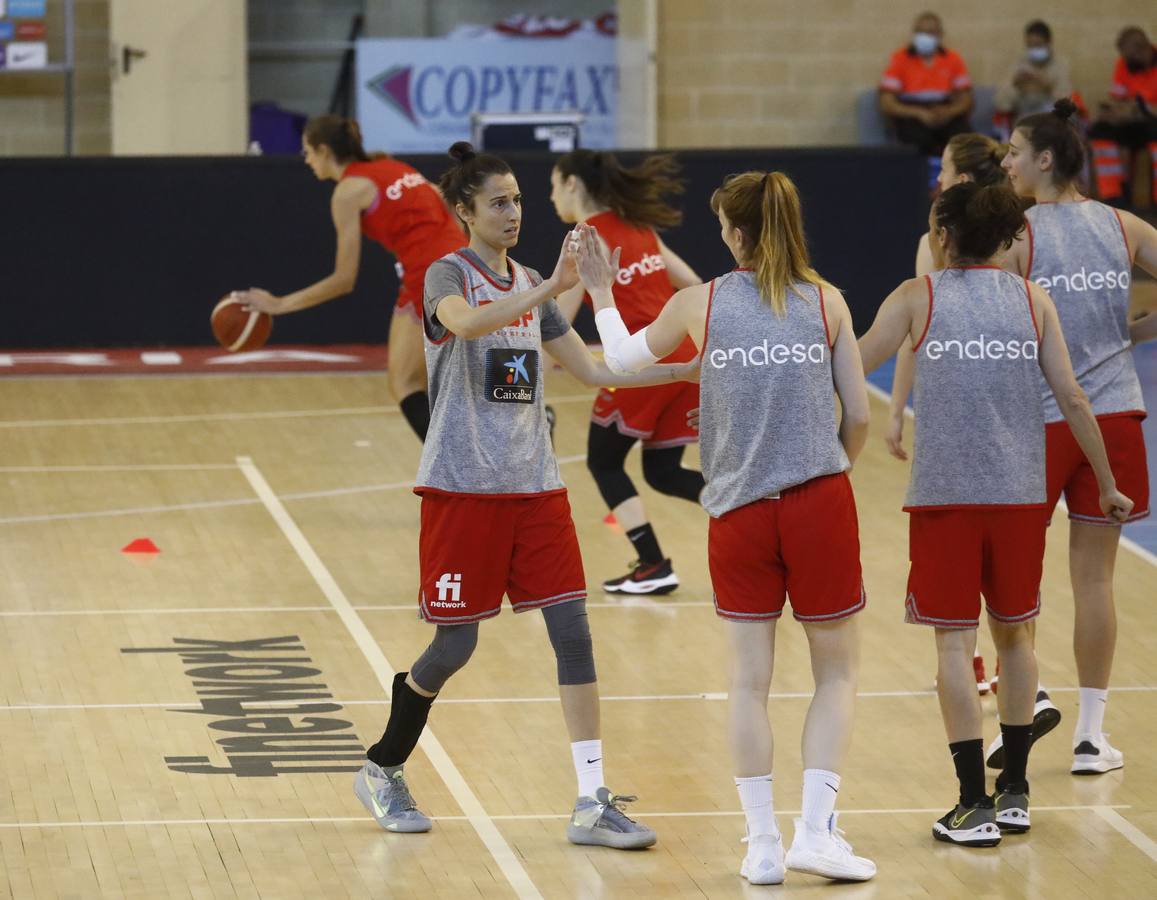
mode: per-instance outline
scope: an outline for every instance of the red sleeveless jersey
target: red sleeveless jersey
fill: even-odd
[[[430,263],[466,245],[467,239],[463,231],[435,188],[414,168],[394,158],[388,157],[365,162],[355,162],[347,165],[342,178],[359,177],[370,179],[377,186],[377,195],[373,203],[361,213],[361,229],[364,235],[380,244],[397,258],[404,270],[407,284],[416,278],[419,294],[426,269]]]
[[[656,234],[652,229],[630,224],[613,212],[608,211],[591,217],[586,222],[595,227],[612,252],[617,247],[621,248],[619,269],[613,291],[616,305],[629,331],[636,332],[654,321],[675,290],[669,279]],[[689,337],[663,362],[682,362],[692,359],[696,354],[695,346]],[[590,303],[590,296],[584,296],[584,302]]]

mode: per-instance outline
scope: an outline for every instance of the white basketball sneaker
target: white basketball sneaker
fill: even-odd
[[[795,832],[792,844],[786,855],[786,866],[789,870],[816,875],[835,880],[864,881],[871,879],[876,873],[876,865],[871,860],[855,855],[850,845],[843,837],[843,832],[836,827],[838,813],[832,813],[826,829],[812,829],[800,817],[794,820]]]
[[[1074,735],[1074,758],[1070,773],[1083,775],[1104,773],[1123,767],[1123,753],[1110,745],[1104,733],[1097,735]]]
[[[748,851],[741,865],[740,874],[750,883],[756,885],[782,884],[785,878],[785,854],[780,833],[774,834],[760,834],[743,838],[744,842],[748,844]]]

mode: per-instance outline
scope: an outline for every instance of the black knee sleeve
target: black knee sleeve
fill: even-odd
[[[645,479],[649,486],[661,493],[697,503],[705,481],[700,471],[684,468],[681,464],[684,448],[678,446],[667,448],[644,449],[642,456],[642,466]]]
[[[587,466],[607,506],[613,509],[623,502],[637,495],[637,491],[624,468],[626,456],[636,440],[620,434],[614,427],[604,427],[592,423],[588,435]]]
[[[469,661],[477,645],[479,625],[477,622],[458,625],[437,625],[434,639],[411,668],[411,677],[422,689],[434,693],[439,692],[450,678]]]
[[[585,601],[579,600],[547,607],[542,610],[549,637],[556,656],[559,685],[579,685],[593,683],[597,678]]]

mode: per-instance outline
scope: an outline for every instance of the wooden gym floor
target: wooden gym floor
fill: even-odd
[[[659,535],[684,584],[671,598],[620,603],[592,590],[590,609],[601,681],[608,779],[616,791],[640,795],[632,810],[660,832],[657,848],[634,854],[570,846],[564,836],[575,787],[542,617],[505,613],[484,625],[479,653],[434,707],[428,736],[407,769],[415,796],[436,822],[430,835],[387,835],[360,809],[347,771],[295,771],[357,767],[362,748],[377,739],[388,713],[383,685],[419,653],[432,633],[415,615],[418,501],[410,491],[420,447],[386,397],[383,375],[0,380],[0,560],[5,584],[0,614],[0,895],[15,897],[733,897],[837,893],[842,897],[1157,897],[1157,688],[1152,661],[1157,653],[1157,560],[1122,549],[1116,583],[1121,630],[1107,727],[1128,761],[1124,771],[1080,780],[1067,773],[1076,701],[1063,519],[1050,532],[1039,639],[1040,671],[1066,719],[1031,758],[1034,830],[993,850],[969,851],[933,842],[929,828],[954,800],[954,783],[933,688],[932,632],[902,623],[907,521],[899,509],[908,467],[887,457],[879,432],[884,406],[874,399],[875,433],[855,473],[869,606],[862,615],[863,659],[856,737],[840,795],[841,821],[856,849],[879,864],[874,883],[839,887],[793,873],[781,888],[751,888],[736,874],[744,848],[724,731],[726,674],[724,632],[712,609],[705,557],[706,516],[695,506],[644,493]],[[605,510],[582,463],[590,394],[562,374],[550,373],[547,394],[559,411],[558,444],[591,585],[625,570],[629,543],[602,522]],[[781,625],[771,711],[778,741],[774,794],[788,839],[800,792],[799,736],[811,682],[802,630],[787,618]],[[121,548],[139,537],[154,541],[159,554],[123,554]],[[995,701],[985,698],[987,738],[996,732]]]

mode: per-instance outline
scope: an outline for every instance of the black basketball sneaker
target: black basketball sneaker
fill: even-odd
[[[645,564],[640,561],[634,562],[628,575],[602,582],[605,593],[620,593],[640,595],[663,595],[673,591],[679,586],[679,581],[673,570],[670,558],[657,563]]]

